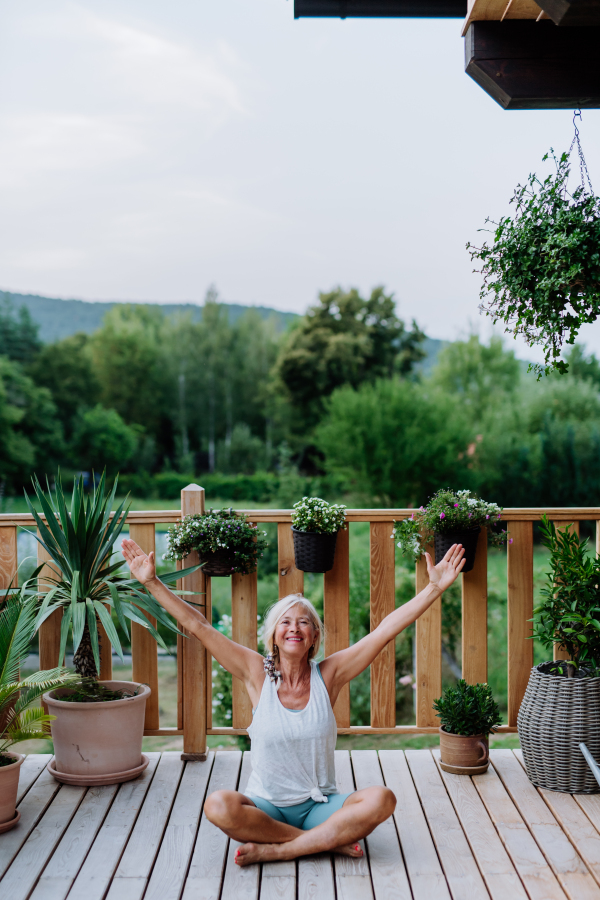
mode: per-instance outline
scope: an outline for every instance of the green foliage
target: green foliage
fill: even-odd
[[[204,515],[195,514],[186,516],[180,522],[169,526],[167,537],[168,549],[164,559],[180,560],[186,557],[192,550],[196,550],[202,555],[223,550],[232,551],[232,572],[247,574],[256,571],[257,559],[261,557],[267,545],[265,538],[266,532],[259,531],[257,526],[249,522],[246,515],[236,513],[231,509],[211,510]]]
[[[49,554],[54,574],[44,578],[51,587],[45,595],[36,619],[36,630],[56,609],[63,608],[59,660],[64,658],[68,636],[72,631],[75,669],[81,677],[97,677],[100,667],[98,620],[104,626],[109,641],[123,660],[123,653],[117,631],[106,605],[110,606],[129,641],[128,619],[146,628],[163,648],[167,649],[165,642],[141,611],[146,612],[172,632],[177,633],[176,627],[160,605],[137,581],[122,575],[123,561],[111,562],[114,546],[122,530],[128,510],[127,499],[121,503],[111,517],[118,480],[108,492],[104,473],[99,483],[87,497],[84,492],[83,479],[76,480],[69,511],[59,475],[56,479],[55,494],[44,492],[36,477],[33,483],[36,496],[45,517],[45,522],[27,497],[27,503],[36,523],[39,536],[30,532]],[[162,581],[172,585],[186,570],[161,575]],[[77,653],[83,638],[83,653]]]
[[[33,320],[28,309],[24,306],[16,308],[10,294],[3,293],[0,302],[0,356],[4,356],[25,366],[35,358],[41,347],[41,342],[39,338],[39,327]]]
[[[60,696],[61,701],[82,703],[109,702],[134,697],[139,694],[142,685],[138,685],[134,692],[123,689],[115,690],[109,689],[106,685],[92,679],[83,679],[71,689],[68,694],[64,694]]]
[[[554,370],[565,374],[568,366],[560,357],[564,342],[573,344],[582,325],[595,321],[600,312],[600,200],[580,185],[570,195],[567,186],[570,170],[569,155],[565,152],[558,159],[552,150],[543,159],[553,156],[557,171],[542,181],[533,173],[524,185],[518,185],[510,202],[515,204],[515,217],[505,216],[495,226],[493,242],[477,248],[467,244],[472,259],[482,263],[483,286],[481,292],[482,308],[495,322],[504,321],[507,333],[522,334],[529,346],[540,345],[544,352],[544,365],[529,366],[540,375]]]
[[[558,529],[543,515],[540,530],[543,543],[550,551],[550,571],[547,576],[547,583],[542,592],[545,600],[535,608],[533,618],[533,636],[549,650],[557,643],[565,647],[574,666],[585,664],[596,668],[600,667],[600,559],[586,552],[587,541],[580,542],[578,535],[563,528]]]
[[[342,504],[331,504],[318,497],[303,497],[301,501],[296,502],[293,507],[292,518],[292,524],[298,531],[318,533],[334,533],[347,527],[345,519],[346,506]]]
[[[9,748],[22,740],[37,739],[47,739],[51,736],[44,728],[54,717],[45,714],[43,708],[31,708],[43,693],[54,688],[69,685],[78,679],[64,668],[36,672],[22,679],[18,676],[27,656],[35,633],[38,600],[34,582],[40,569],[36,569],[32,579],[27,580],[19,590],[8,589],[4,594],[0,608],[0,720],[3,724],[4,734],[0,735],[0,761]]]
[[[115,473],[131,459],[138,445],[139,434],[135,429],[127,425],[115,409],[106,409],[99,404],[94,407],[81,412],[76,418],[72,443],[72,452],[80,467],[90,470],[101,471],[105,469],[111,474]]]
[[[420,345],[424,337],[414,321],[410,332],[396,316],[393,295],[385,293],[382,287],[373,289],[368,299],[363,298],[355,288],[345,293],[341,288],[319,295],[319,304],[310,308],[307,313],[291,331],[281,350],[277,361],[276,372],[289,393],[296,414],[298,427],[315,424],[323,412],[324,400],[337,388],[346,384],[356,387],[365,381],[372,381],[379,377],[390,377],[395,373],[407,374],[423,355]]]
[[[468,473],[465,454],[472,433],[459,400],[439,389],[396,378],[363,385],[356,390],[346,386],[335,391],[327,406],[327,415],[316,430],[316,443],[325,458],[325,466],[328,472],[341,478],[358,493],[383,506],[413,506],[451,479],[466,482]]]
[[[90,349],[91,339],[87,334],[78,333],[60,341],[43,346],[26,371],[37,384],[42,384],[50,391],[60,420],[66,433],[73,431],[75,415],[82,409],[93,407],[99,402],[101,389],[98,376],[94,368]]]
[[[442,696],[433,702],[433,706],[442,725],[448,733],[466,736],[492,733],[503,723],[498,705],[494,700],[490,686],[486,683],[468,684],[464,679],[460,679],[455,687],[447,687]]]
[[[496,546],[501,546],[508,538],[508,531],[495,532],[490,529],[502,518],[502,508],[495,504],[472,497],[470,490],[453,491],[449,489],[440,489],[431,498],[426,507],[422,506],[408,518],[395,522],[392,536],[402,551],[418,560],[435,533],[450,534],[478,527],[487,528],[491,543]]]

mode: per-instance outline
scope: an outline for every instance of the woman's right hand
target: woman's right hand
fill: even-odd
[[[155,555],[153,551],[149,555],[145,554],[136,542],[130,539],[123,539],[121,547],[124,556],[127,562],[132,576],[138,580],[141,584],[146,584],[152,581],[156,578]]]

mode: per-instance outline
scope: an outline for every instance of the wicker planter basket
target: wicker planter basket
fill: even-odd
[[[324,573],[333,569],[337,537],[337,532],[331,533],[322,533],[298,531],[292,526],[293,539],[294,545],[295,565],[298,570],[316,573]]]
[[[205,575],[215,577],[226,577],[231,575],[235,559],[235,553],[227,549],[223,549],[215,551],[199,554],[199,562],[204,563],[202,570]]]
[[[435,533],[435,556],[436,564],[440,562],[453,544],[462,544],[465,551],[465,564],[462,570],[463,573],[471,571],[474,565],[478,540],[481,528],[477,527],[476,528],[450,533]]]
[[[600,761],[600,677],[582,677],[570,678],[549,674],[549,669],[558,663],[547,662],[533,667],[518,716],[518,731],[528,778],[534,785],[552,790],[573,793],[599,793],[600,787],[579,749],[579,743],[584,742],[595,759]]]

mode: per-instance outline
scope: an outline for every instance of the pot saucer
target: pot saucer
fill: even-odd
[[[146,755],[142,754],[142,761],[140,765],[131,769],[116,773],[110,773],[93,776],[66,773],[60,772],[55,769],[55,760],[54,758],[48,763],[47,768],[51,775],[58,781],[65,784],[85,786],[95,786],[108,785],[126,782],[135,778],[141,774],[147,767],[149,763],[149,759]]]
[[[445,771],[452,774],[463,775],[477,775],[485,773],[489,766],[489,761],[482,765],[470,767],[455,766],[445,763],[440,760],[439,763],[440,767]]]
[[[21,812],[18,810],[16,810],[15,815],[12,819],[7,822],[0,823],[0,834],[4,833],[10,830],[17,825],[21,817]]]

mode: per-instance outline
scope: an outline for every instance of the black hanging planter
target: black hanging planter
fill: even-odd
[[[328,533],[306,532],[297,530],[293,525],[292,528],[296,569],[301,571],[317,573],[324,573],[333,569],[337,536],[338,532]]]
[[[471,571],[474,565],[478,540],[481,527],[477,527],[463,531],[450,533],[435,533],[435,558],[436,564],[440,562],[453,544],[462,544],[465,551],[465,564],[462,570],[463,573]]]
[[[235,551],[224,548],[216,551],[199,553],[199,562],[204,564],[202,568],[203,573],[207,576],[216,577],[227,577],[232,575],[232,571],[235,565]]]

